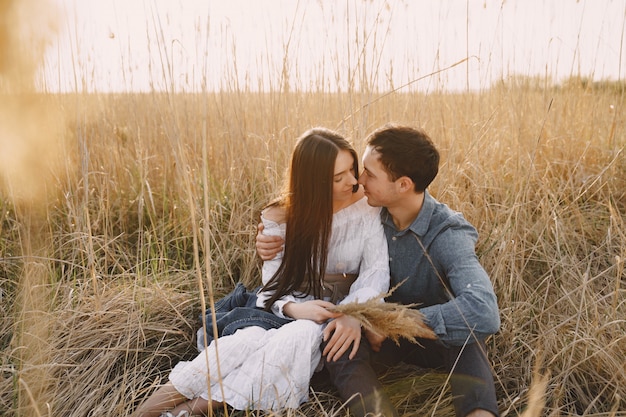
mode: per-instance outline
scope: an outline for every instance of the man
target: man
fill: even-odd
[[[440,369],[450,373],[450,383],[456,415],[460,417],[498,416],[498,412],[493,377],[485,351],[484,339],[499,330],[500,322],[497,300],[488,276],[479,262],[475,252],[475,246],[478,236],[475,229],[464,217],[433,198],[426,189],[438,174],[439,154],[426,132],[408,127],[388,125],[369,135],[363,159],[364,170],[358,181],[363,186],[370,205],[383,207],[381,217],[388,244],[391,281],[391,287],[401,284],[388,299],[405,304],[417,303],[428,324],[438,336],[438,340],[419,340],[420,346],[403,340],[399,345],[366,331],[365,338],[352,360],[345,353],[338,359],[332,349],[330,335],[340,327],[332,320],[326,328],[324,349],[325,365],[343,400],[347,401],[353,414],[358,416],[382,414],[388,417],[397,415],[376,376],[373,366],[390,366],[400,362],[410,363],[426,368]],[[271,258],[280,247],[280,242],[274,242],[258,234],[257,249],[262,258]]]

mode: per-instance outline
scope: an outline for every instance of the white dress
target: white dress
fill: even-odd
[[[297,407],[308,400],[309,382],[321,359],[320,347],[324,325],[303,319],[290,322],[280,328],[268,330],[255,326],[240,329],[233,334],[216,339],[192,361],[178,363],[170,374],[170,380],[178,391],[189,399],[199,397],[227,403],[235,409],[277,410]],[[349,294],[340,302],[365,301],[389,289],[388,250],[379,215],[379,209],[368,206],[366,197],[334,214],[326,273],[359,274],[352,286]],[[265,284],[279,267],[282,257],[282,253],[273,260],[264,262],[262,279]],[[288,302],[303,302],[314,297],[299,298],[289,295],[276,302],[272,308],[275,313],[283,318],[282,307]],[[285,227],[262,217],[265,234],[284,235]],[[268,298],[269,294],[259,293],[259,307]]]

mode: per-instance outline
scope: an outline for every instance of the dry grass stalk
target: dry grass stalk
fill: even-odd
[[[435,340],[437,337],[430,327],[425,324],[423,314],[418,310],[414,308],[416,304],[403,305],[403,304],[388,302],[382,302],[384,298],[389,296],[397,287],[397,286],[386,293],[382,293],[378,296],[365,302],[353,302],[335,306],[334,311],[347,314],[355,318],[367,329],[391,339],[398,345],[400,338],[404,338],[413,343],[419,344],[416,338],[430,339]]]

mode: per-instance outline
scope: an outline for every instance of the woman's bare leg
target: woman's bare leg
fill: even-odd
[[[215,410],[224,405],[222,403],[213,401],[209,401],[205,399],[201,398],[195,398],[178,405],[170,411],[175,417],[182,411],[188,411],[190,416],[200,415],[205,416],[209,414],[209,407]]]
[[[145,402],[144,401],[135,412],[134,417],[159,417],[163,412],[171,409],[182,403],[188,402],[190,400],[176,390],[176,389],[170,382],[158,388]]]
[[[224,405],[220,402],[210,401],[199,397],[190,400],[178,392],[171,383],[167,383],[156,390],[135,412],[134,417],[159,417],[164,411],[170,411],[175,417],[182,411],[188,411],[190,415],[208,415],[209,406],[216,409]]]

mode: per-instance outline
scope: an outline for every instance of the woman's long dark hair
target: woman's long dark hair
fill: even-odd
[[[320,298],[322,291],[321,281],[326,269],[328,246],[331,232],[333,212],[333,181],[336,158],[340,150],[348,150],[354,158],[354,175],[358,178],[358,158],[356,152],[347,140],[335,132],[324,128],[315,128],[306,132],[298,139],[290,161],[287,186],[283,195],[276,204],[282,206],[286,212],[286,233],[282,263],[274,275],[262,289],[274,292],[265,305],[265,310],[270,311],[273,304],[283,296],[297,291]],[[358,190],[358,184],[353,191]]]

